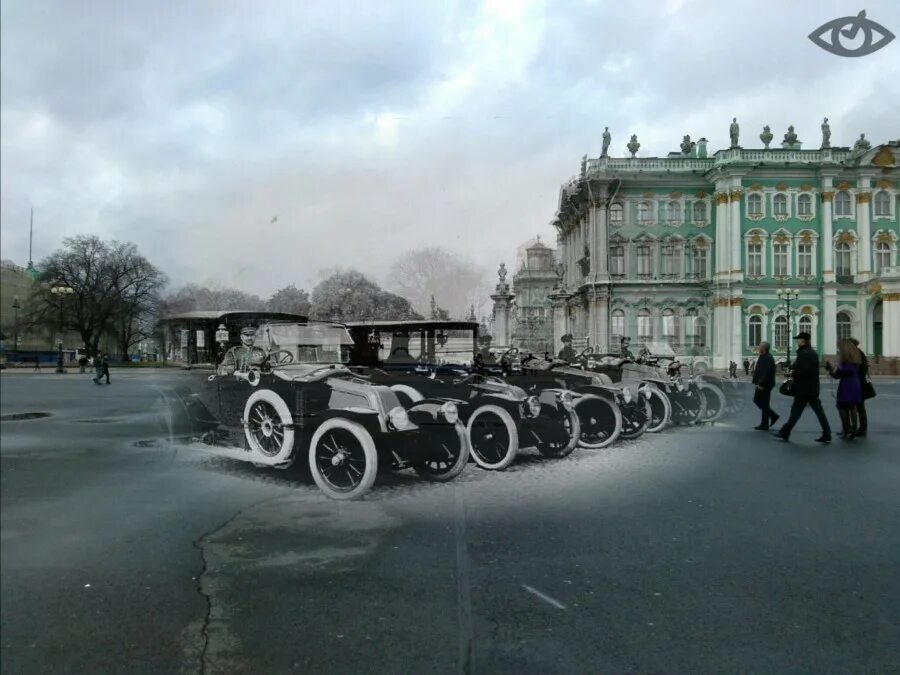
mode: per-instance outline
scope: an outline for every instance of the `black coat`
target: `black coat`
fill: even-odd
[[[810,346],[798,347],[796,358],[792,368],[793,385],[792,389],[794,396],[812,398],[818,397],[820,392],[819,371],[819,358],[817,352]]]
[[[864,352],[860,349],[859,351],[862,361],[859,367],[859,376],[861,381],[865,382],[868,376],[868,361],[866,356]]]
[[[752,380],[753,384],[757,385],[769,390],[775,387],[776,367],[774,359],[771,354],[767,352],[759,357],[756,363]]]

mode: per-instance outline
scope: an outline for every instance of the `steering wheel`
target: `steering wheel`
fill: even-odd
[[[283,349],[279,349],[271,352],[267,355],[267,361],[270,366],[275,366],[288,364],[294,361],[294,356],[291,351]]]
[[[594,352],[592,347],[588,346],[579,353],[578,358],[584,358],[593,354]]]

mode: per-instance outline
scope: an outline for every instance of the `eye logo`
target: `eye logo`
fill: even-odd
[[[818,28],[808,36],[811,41],[825,50],[835,55],[847,57],[858,57],[867,55],[877,51],[892,41],[895,36],[888,30],[879,24],[867,18],[865,9],[856,16],[841,17],[828,22]],[[861,30],[863,34],[863,43],[852,50],[842,44],[841,39],[855,40]],[[873,42],[873,34],[878,34],[882,38]],[[830,31],[830,40],[823,38]]]

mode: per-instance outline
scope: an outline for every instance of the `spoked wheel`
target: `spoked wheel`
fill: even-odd
[[[602,396],[586,395],[576,401],[575,408],[579,418],[581,429],[579,444],[583,447],[591,449],[598,449],[606,447],[615,441],[622,432],[622,415],[617,405]]]
[[[650,423],[652,415],[652,410],[649,400],[645,398],[643,407],[638,408],[637,406],[629,412],[629,415],[623,415],[623,429],[621,434],[621,438],[626,439],[634,439],[640,437],[647,429]]]
[[[321,425],[312,437],[309,448],[309,464],[312,475],[318,487],[328,496],[334,499],[347,500],[358,498],[367,492],[374,484],[378,467],[378,458],[374,442],[368,431],[357,422],[340,418],[332,418]]]
[[[649,400],[651,411],[651,417],[646,431],[650,433],[656,433],[664,429],[670,423],[672,412],[672,407],[671,402],[667,394],[652,386]]]
[[[673,424],[684,426],[696,424],[702,421],[706,406],[705,397],[698,392],[690,392],[691,396],[685,395],[689,392],[681,392],[672,406],[678,410],[673,410],[672,418]]]
[[[735,386],[731,386],[729,392],[724,392],[726,401],[725,410],[726,414],[737,414],[743,411],[746,404],[746,399],[742,392]]]
[[[469,419],[467,430],[472,458],[480,467],[491,470],[503,470],[515,459],[519,443],[517,428],[510,414],[500,406],[492,405],[483,405],[476,410]]]
[[[719,420],[724,416],[727,406],[727,400],[723,391],[717,386],[704,382],[698,383],[699,391],[705,402],[705,409],[701,419],[702,422],[714,422]]]
[[[570,454],[578,444],[581,432],[579,419],[577,413],[573,410],[563,409],[563,413],[558,418],[552,427],[548,425],[539,433],[533,434],[539,438],[536,445],[540,453],[546,457],[561,458]]]
[[[290,458],[293,451],[294,433],[291,414],[284,400],[272,390],[262,389],[255,392],[249,397],[244,410],[244,421],[245,436],[250,450],[255,454],[262,464],[271,465],[287,462]]]
[[[424,478],[435,481],[448,481],[458,476],[466,466],[470,455],[467,435],[465,427],[458,421],[453,427],[452,433],[448,430],[442,431],[441,438],[438,443],[441,452],[445,457],[428,461],[414,466],[417,473]]]

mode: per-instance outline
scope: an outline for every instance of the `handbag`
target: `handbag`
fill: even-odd
[[[779,393],[786,396],[792,397],[794,396],[793,387],[793,378],[788,378],[783,382],[779,388]]]
[[[875,397],[876,395],[873,384],[870,380],[867,379],[862,382],[862,396],[863,400],[867,400]]]

